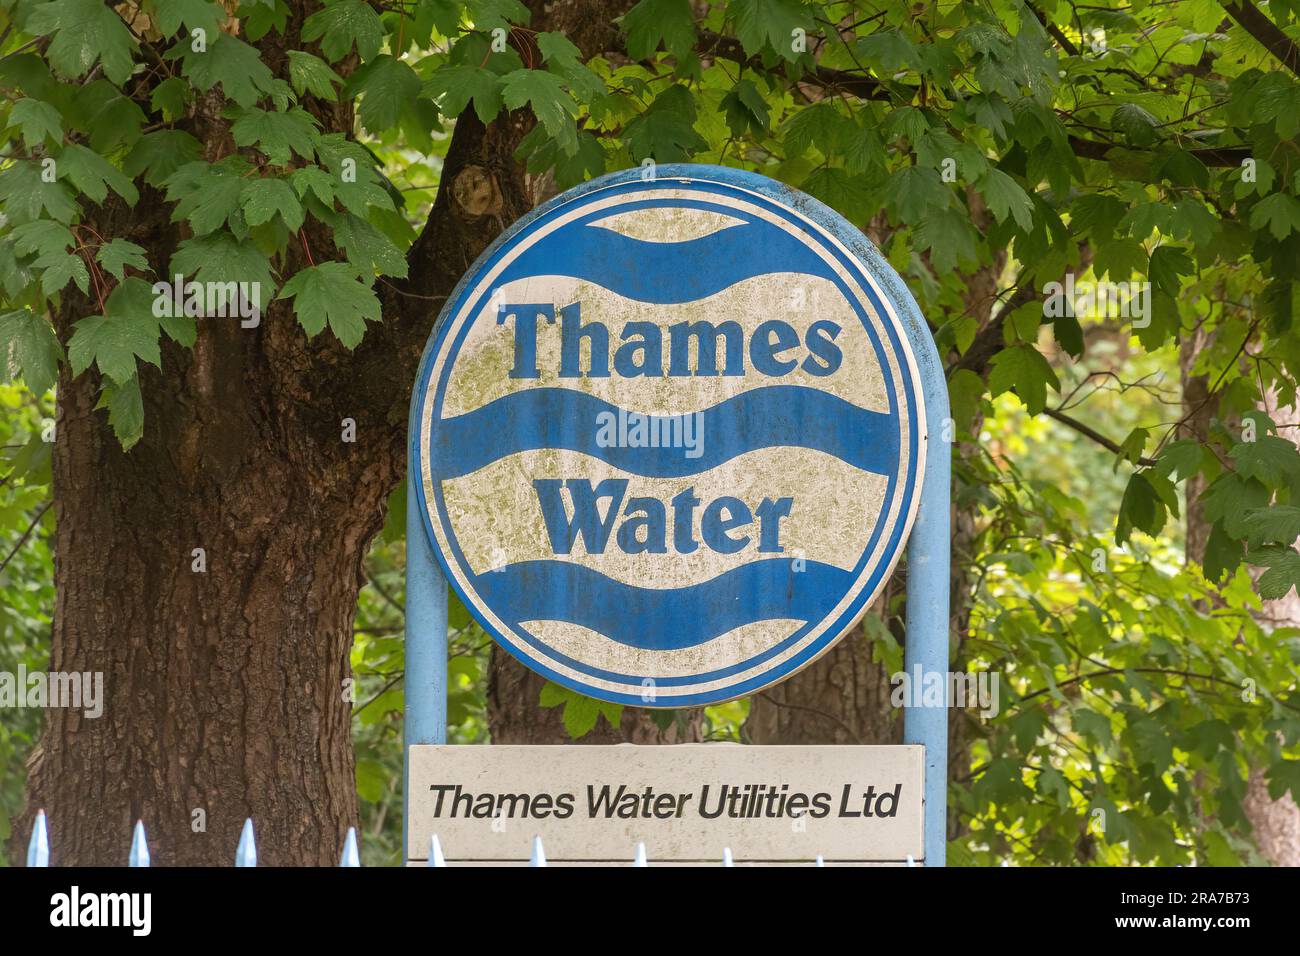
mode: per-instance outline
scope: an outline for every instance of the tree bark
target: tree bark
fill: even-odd
[[[245,331],[209,326],[191,355],[170,349],[165,371],[145,376],[147,432],[138,446],[124,453],[94,408],[97,390],[93,377],[62,375],[53,463],[57,600],[54,617],[52,670],[103,672],[105,696],[102,717],[88,720],[79,711],[51,709],[29,778],[30,804],[47,809],[53,864],[121,865],[135,819],[145,821],[154,862],[165,865],[230,864],[243,819],[254,818],[261,860],[270,864],[333,864],[357,811],[351,741],[348,649],[364,554],[381,521],[386,494],[400,478],[400,456],[390,447],[343,443],[340,422],[348,410],[318,399],[298,410],[276,397]]]

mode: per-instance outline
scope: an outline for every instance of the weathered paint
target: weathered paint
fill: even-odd
[[[641,706],[673,707],[732,699],[784,679],[816,658],[851,628],[886,580],[902,551],[920,496],[929,438],[915,347],[924,323],[901,281],[854,227],[818,202],[755,174],[700,166],[662,167],[651,181],[633,172],[604,177],[557,198],[517,224],[479,259],[448,302],[423,361],[412,407],[413,503],[450,583],[485,629],[518,659],[558,682],[598,698]],[[608,415],[621,427],[629,411],[679,430],[699,413],[701,446],[637,447],[634,442],[609,447]],[[592,499],[593,519],[614,522],[607,542],[558,534],[577,513],[579,490],[561,481],[608,492]],[[716,371],[687,336],[673,355],[673,325],[735,322],[717,343]],[[564,324],[602,327],[584,341],[562,345]],[[520,323],[523,305],[548,308],[533,331]],[[624,539],[617,524],[627,517],[648,519]]]

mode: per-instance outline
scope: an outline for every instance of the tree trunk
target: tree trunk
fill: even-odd
[[[401,457],[384,428],[380,448],[369,441],[365,409],[337,408],[318,395],[307,405],[275,390],[278,377],[265,367],[264,352],[287,325],[267,325],[264,336],[241,329],[232,320],[202,320],[194,352],[169,348],[162,371],[145,375],[146,432],[138,446],[124,453],[94,407],[98,387],[92,376],[62,376],[53,464],[57,598],[51,670],[104,673],[103,716],[88,720],[78,711],[50,709],[41,746],[33,756],[29,803],[49,813],[54,864],[123,864],[133,822],[145,821],[154,860],[162,864],[230,863],[243,819],[254,818],[261,858],[269,864],[332,864],[357,811],[347,686],[351,629],[365,549],[382,522],[385,496],[400,477]],[[358,441],[344,443],[341,421],[356,418]]]
[[[1247,791],[1242,803],[1243,811],[1251,823],[1256,844],[1263,856],[1277,866],[1300,866],[1300,808],[1288,794],[1275,801],[1269,796],[1264,770],[1252,767],[1247,782]],[[1207,377],[1192,374],[1195,358],[1207,343],[1205,334],[1198,329],[1183,340],[1180,350],[1180,368],[1183,387],[1183,410],[1191,436],[1202,443],[1206,440],[1218,408],[1217,397],[1210,392]],[[1198,474],[1186,482],[1186,555],[1188,560],[1203,563],[1210,530],[1199,499],[1207,484]],[[1268,627],[1300,627],[1300,597],[1293,592],[1282,599],[1264,602],[1258,617]],[[1274,421],[1279,421],[1279,411],[1274,396],[1267,394],[1264,409]],[[1277,429],[1280,436],[1300,445],[1300,429],[1285,427]],[[1294,421],[1294,415],[1289,413],[1281,417],[1281,421]]]

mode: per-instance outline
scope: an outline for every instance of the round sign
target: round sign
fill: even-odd
[[[600,699],[638,706],[673,707],[726,701],[781,681],[812,661],[854,625],[892,571],[904,545],[918,503],[927,434],[917,366],[890,290],[903,286],[879,259],[870,267],[849,249],[866,241],[846,221],[819,203],[755,174],[702,166],[674,166],[651,178],[624,172],[564,193],[515,225],[475,263],[444,309],[422,364],[413,405],[412,455],[426,529],[452,587],[486,631],[521,662],[561,684]]]

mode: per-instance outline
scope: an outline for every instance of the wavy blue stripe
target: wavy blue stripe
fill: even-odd
[[[552,620],[581,625],[623,645],[650,650],[674,650],[696,646],[743,625],[769,619],[819,620],[833,608],[852,583],[853,573],[815,561],[803,562],[804,570],[795,572],[792,558],[768,558],[738,567],[700,584],[676,589],[652,589],[621,583],[591,569],[572,562],[549,560],[521,562],[474,576],[474,589],[498,615],[508,607],[511,616],[505,622],[514,627],[525,621]]]
[[[585,392],[563,388],[535,388],[512,393],[465,414],[436,422],[432,429],[430,466],[434,476],[443,479],[462,476],[513,453],[544,448],[562,448],[591,455],[630,473],[650,477],[680,477],[708,471],[750,450],[775,446],[801,447],[822,451],[865,471],[888,475],[898,468],[899,425],[892,415],[863,409],[828,393],[803,386],[769,386],[739,394],[705,410],[699,427],[702,440],[701,456],[689,459],[686,448],[602,447],[596,443],[601,429],[597,416],[606,411],[614,414],[617,423],[618,407]],[[647,416],[654,427],[671,416]]]
[[[660,243],[634,239],[601,227],[587,226],[559,230],[534,244],[507,267],[496,284],[541,275],[562,275],[593,282],[626,298],[661,304],[690,302],[711,296],[740,281],[779,270],[835,278],[828,264],[815,252],[786,231],[760,220],[733,226],[707,236],[678,243]]]

